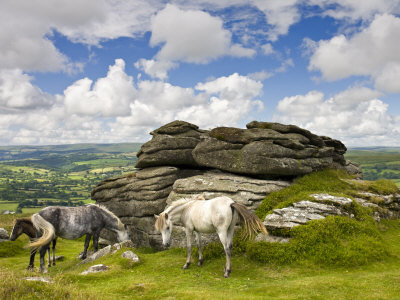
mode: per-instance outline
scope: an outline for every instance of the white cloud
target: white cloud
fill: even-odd
[[[388,113],[388,105],[377,98],[381,93],[364,87],[353,87],[330,98],[326,99],[323,93],[316,91],[312,91],[305,95],[298,95],[290,97],[286,97],[279,102],[273,120],[289,124],[295,124],[308,129],[320,135],[326,135],[343,141],[350,146],[359,145],[400,145],[398,141],[400,134],[398,129],[400,125],[398,116],[393,116]]]
[[[374,19],[368,27],[348,38],[343,35],[336,36],[329,40],[323,40],[314,45],[314,50],[310,59],[309,70],[320,70],[323,78],[327,80],[336,80],[355,75],[369,76],[377,80],[376,86],[388,91],[398,91],[398,88],[392,86],[398,76],[398,69],[395,65],[400,64],[400,19],[392,15],[383,14],[385,15],[376,15]],[[388,85],[383,81],[389,81]]]
[[[106,117],[126,115],[129,114],[129,106],[132,100],[134,99],[136,91],[133,82],[133,78],[127,75],[124,70],[125,66],[125,62],[121,59],[115,60],[115,65],[109,67],[109,70],[106,77],[98,79],[92,88],[93,81],[87,78],[82,79],[77,81],[66,89],[64,92],[65,98],[65,106],[68,113],[86,115],[95,115],[100,114]]]
[[[168,4],[164,9],[160,11],[152,18],[151,25],[151,34],[150,45],[154,47],[159,45],[162,47],[152,60],[141,59],[134,65],[154,78],[166,79],[168,70],[178,67],[176,62],[185,62],[201,64],[207,63],[222,56],[247,57],[251,57],[255,55],[255,50],[232,43],[232,34],[227,30],[223,28],[223,22],[220,18],[212,16],[206,12],[198,10],[182,10],[176,6]]]
[[[398,62],[392,62],[387,63],[383,69],[375,76],[375,87],[382,90],[386,91],[390,93],[400,93],[400,61]]]
[[[361,19],[367,21],[373,18],[374,14],[391,13],[396,13],[400,12],[400,3],[396,0],[366,0],[362,1],[344,0],[311,0],[307,2],[310,5],[317,5],[324,9],[322,15],[333,17],[333,18],[342,20],[345,19],[351,22],[357,21]]]
[[[42,91],[37,87],[31,84],[32,77],[24,73],[18,69],[0,69],[0,114],[5,113],[16,113],[37,107],[47,107],[52,105],[53,101],[53,97],[50,95]]]
[[[122,59],[118,59],[109,68],[108,75],[95,81],[88,78],[78,80],[65,89],[63,95],[48,95],[32,84],[33,78],[17,70],[0,73],[0,144],[52,144],[86,142],[111,142],[144,141],[149,138],[148,132],[175,119],[181,119],[192,122],[204,128],[220,125],[237,126],[238,122],[249,115],[254,110],[262,107],[262,102],[256,99],[262,94],[262,83],[236,73],[207,82],[198,84],[193,88],[185,88],[160,81],[140,80],[135,84],[130,76],[124,71],[125,63]]]
[[[177,67],[179,65],[178,64],[171,61],[163,61],[151,59],[149,60],[143,59],[139,59],[134,65],[137,69],[142,70],[147,74],[153,78],[157,78],[163,80],[167,79],[168,75],[168,71]]]
[[[280,35],[284,35],[288,33],[290,26],[298,22],[301,18],[301,14],[297,6],[301,1],[299,0],[272,0],[274,1],[266,0],[261,1],[255,0],[251,2],[259,9],[264,12],[266,18],[266,22],[273,26],[267,32],[268,38],[272,41],[276,41]]]

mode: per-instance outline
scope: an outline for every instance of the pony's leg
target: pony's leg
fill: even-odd
[[[50,243],[47,248],[48,256],[48,268],[52,267],[51,266],[51,252]]]
[[[29,270],[33,270],[34,266],[34,261],[37,250],[38,249],[33,249],[35,250],[31,250],[30,256],[30,260],[29,264],[27,268]]]
[[[39,251],[40,257],[40,271],[44,273],[47,273],[47,271],[45,267],[45,263],[44,259],[47,249],[46,245],[44,246],[42,246]]]
[[[199,257],[198,266],[202,266],[203,262],[203,257],[201,245],[201,236],[199,232],[195,231],[196,242],[199,254]]]
[[[224,248],[226,255],[226,264],[224,270],[224,276],[225,278],[229,277],[229,276],[231,272],[231,261],[232,243],[232,239],[229,239],[228,234],[228,232],[219,232],[218,234],[221,242]]]
[[[187,269],[190,266],[191,262],[192,247],[191,243],[192,231],[190,229],[186,228],[187,247],[187,259],[185,265],[184,264],[183,269]]]
[[[93,244],[94,252],[97,252],[98,250],[98,244],[100,233],[101,232],[95,232],[93,235]]]
[[[81,254],[81,259],[86,259],[87,255],[87,250],[89,246],[90,240],[92,236],[92,235],[88,233],[87,235],[86,233],[86,236],[84,246],[84,250]]]
[[[53,266],[54,266],[56,265],[55,260],[56,260],[55,257],[55,251],[57,239],[56,237],[53,241],[53,247],[52,245],[53,255]]]

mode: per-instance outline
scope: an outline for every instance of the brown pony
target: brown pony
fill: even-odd
[[[15,241],[20,235],[25,234],[29,237],[30,241],[32,241],[36,239],[36,238],[40,236],[35,229],[32,222],[30,218],[22,218],[20,219],[16,219],[15,224],[12,231],[10,239],[10,241]],[[34,260],[37,249],[32,249],[31,251],[29,264],[27,268],[28,270],[32,270],[34,266]],[[53,248],[52,246],[53,254],[53,267],[55,264],[55,254],[56,240],[58,239],[54,239],[53,242]],[[48,254],[48,267],[52,266],[51,265],[50,246],[49,244],[47,248]]]

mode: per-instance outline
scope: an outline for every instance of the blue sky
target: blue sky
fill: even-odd
[[[348,146],[400,146],[400,0],[269,0],[169,1],[147,0],[124,1],[112,0],[63,1],[55,0],[4,0],[0,5],[0,145],[135,142],[144,142],[150,138],[149,132],[168,122],[178,119],[193,123],[204,129],[220,126],[245,127],[246,123],[254,120],[296,124],[318,134],[340,139]]]

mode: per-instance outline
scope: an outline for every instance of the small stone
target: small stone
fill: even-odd
[[[124,258],[126,258],[134,262],[140,262],[140,260],[138,256],[134,253],[131,251],[126,251],[124,252],[123,252],[121,256]]]
[[[109,269],[107,268],[110,268],[102,264],[97,264],[99,265],[94,265],[90,267],[86,270],[81,273],[81,275],[85,275],[93,273],[103,272]]]
[[[4,228],[0,228],[0,239],[3,239],[8,240],[10,238],[8,233]]]
[[[26,277],[21,279],[24,279],[22,280],[33,281],[39,281],[47,283],[54,283],[54,281],[47,277]]]

